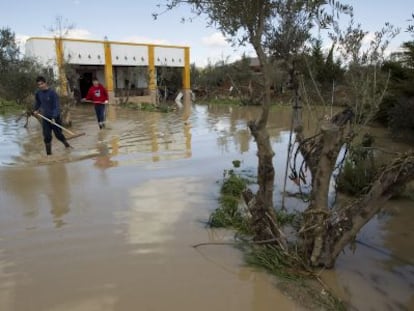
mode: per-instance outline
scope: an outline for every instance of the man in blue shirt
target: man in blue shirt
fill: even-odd
[[[62,123],[60,114],[60,110],[59,99],[57,93],[53,90],[49,88],[44,77],[40,76],[36,79],[38,90],[35,95],[34,114],[41,113],[45,117],[52,120],[52,123],[42,118],[42,122],[43,136],[47,155],[52,155],[52,147],[51,143],[52,139],[52,130],[54,133],[56,138],[63,143],[66,148],[71,148],[65,137],[62,132],[61,128],[53,124],[53,122],[59,125],[63,124]]]

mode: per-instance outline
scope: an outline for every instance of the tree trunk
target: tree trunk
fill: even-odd
[[[304,254],[312,266],[321,266],[332,269],[338,256],[347,245],[353,241],[360,230],[371,218],[377,214],[383,204],[406,183],[414,179],[414,151],[410,152],[401,156],[381,170],[379,175],[366,195],[345,207],[337,206],[332,209],[328,206],[328,196],[331,176],[339,153],[343,145],[351,140],[355,135],[351,132],[346,132],[345,125],[352,115],[349,110],[344,110],[333,118],[330,124],[324,124],[321,128],[321,134],[314,139],[308,140],[303,139],[303,135],[299,135],[301,152],[312,173],[312,187],[310,203],[304,214],[303,223],[300,234],[304,242]]]
[[[75,100],[71,97],[67,96],[61,96],[60,100],[61,108],[62,125],[65,127],[71,127],[72,123],[71,112],[72,101]]]
[[[259,188],[254,198],[254,204],[250,207],[251,219],[251,223],[256,240],[264,240],[277,237],[279,236],[273,204],[274,170],[272,159],[274,155],[270,142],[269,136],[266,128],[260,128],[256,126],[256,122],[252,121],[248,125],[256,142],[258,150],[257,154],[258,158],[258,184]]]
[[[256,240],[264,240],[272,238],[278,238],[280,235],[276,217],[273,205],[273,194],[275,173],[272,159],[274,155],[270,141],[269,135],[266,128],[270,107],[270,82],[271,78],[267,58],[260,44],[254,44],[260,62],[263,75],[264,93],[264,100],[262,106],[261,116],[255,121],[251,121],[248,123],[251,133],[255,140],[258,148],[257,154],[258,158],[258,190],[253,199],[250,203],[251,222]]]
[[[328,196],[330,184],[330,180],[332,175],[338,154],[344,142],[344,130],[332,124],[326,124],[321,127],[322,134],[317,142],[311,155],[312,161],[311,171],[312,173],[312,188],[309,206],[304,213],[304,234],[306,249],[312,265],[317,265],[322,254],[325,246],[324,242],[327,231],[327,221],[331,215],[328,203]]]
[[[331,177],[333,172],[338,155],[343,145],[354,137],[351,130],[347,131],[345,125],[353,118],[353,113],[348,108],[333,117],[331,121],[323,123],[319,134],[314,137],[309,139],[305,139],[301,128],[299,126],[296,138],[299,143],[299,148],[305,162],[311,173],[312,181],[312,188],[310,198],[310,203],[304,214],[302,227],[299,232],[304,242],[304,256],[308,258],[311,265],[318,266],[323,258],[327,254],[326,249],[327,246],[326,239],[329,221],[332,215],[328,202],[328,197]]]
[[[406,184],[414,179],[414,150],[399,157],[382,169],[376,180],[372,185],[368,193],[361,198],[344,207],[338,207],[334,209],[332,213],[333,217],[330,220],[325,238],[325,242],[327,246],[325,249],[326,253],[325,256],[321,257],[318,265],[329,268],[333,267],[336,259],[346,246],[353,241],[360,230],[368,221],[380,211],[384,203],[388,200]]]

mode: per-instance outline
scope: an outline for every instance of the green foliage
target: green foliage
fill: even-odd
[[[402,47],[403,50],[400,55],[401,56],[400,60],[405,67],[412,69],[414,69],[414,40],[412,41],[403,42]]]
[[[171,105],[167,103],[162,103],[164,104],[160,104],[157,108],[157,111],[164,113],[166,113],[170,112],[174,110],[174,106]]]
[[[381,103],[380,102],[379,108],[375,116],[375,121],[377,121],[383,125],[388,127],[389,120],[389,116],[390,112],[398,103],[398,99],[396,96],[390,95],[386,95],[388,96],[385,96]]]
[[[346,160],[341,175],[340,179],[338,181],[338,190],[346,194],[353,195],[360,195],[366,192],[363,190],[372,182],[374,174],[367,168],[365,162],[361,162],[355,163],[350,160]]]
[[[0,31],[0,72],[4,72],[8,69],[9,65],[18,61],[20,52],[15,39],[15,35],[10,28],[1,28]]]
[[[406,131],[411,136],[412,132],[414,129],[414,90],[413,86],[414,76],[414,41],[403,42],[402,52],[394,53],[393,56],[393,60],[386,62],[383,67],[382,70],[389,73],[390,77],[390,86],[388,94],[381,103],[377,118],[383,124],[388,125],[394,135],[405,134]]]
[[[378,171],[378,167],[375,162],[374,153],[372,149],[370,149],[374,141],[372,136],[364,135],[362,142],[355,146],[350,148],[348,156],[344,163],[340,174],[337,180],[337,188],[339,191],[349,195],[360,195],[365,194],[369,186],[373,181]]]
[[[211,227],[222,228],[232,228],[240,232],[249,233],[247,220],[245,219],[239,210],[238,206],[239,202],[239,199],[232,196],[221,196],[219,200],[221,206],[215,210],[211,215],[209,222]]]
[[[224,181],[221,190],[221,194],[224,195],[228,195],[232,196],[237,197],[239,198],[242,193],[242,192],[246,187],[247,183],[245,179],[237,175],[231,170],[229,171],[228,172],[228,176]]]
[[[16,44],[15,35],[9,28],[4,28],[0,30],[0,98],[3,98],[4,100],[13,101],[20,105],[25,104],[30,104],[33,100],[32,96],[36,90],[35,77],[41,74],[50,80],[47,70],[33,60],[25,58],[21,58],[19,49]]]
[[[11,112],[15,112],[22,109],[22,108],[13,101],[9,101],[1,99],[0,100],[0,114],[5,114]]]
[[[292,225],[297,219],[297,217],[298,215],[294,213],[289,213],[285,211],[281,210],[277,210],[276,213],[276,217],[279,225],[283,227],[283,226],[287,224],[291,224]]]
[[[290,282],[281,282],[279,287],[283,292],[287,292],[297,303],[305,306],[307,310],[322,310],[345,311],[346,309],[343,303],[329,292],[324,289],[322,291],[318,285],[309,281],[314,277],[314,274],[307,271],[301,264],[300,258],[294,257],[290,254],[283,252],[280,248],[273,245],[267,245],[259,247],[252,247],[245,257],[248,264],[264,269],[281,279],[287,280]]]
[[[347,28],[343,31],[339,29],[335,29],[335,40],[342,48],[339,50],[342,61],[347,64],[347,69],[344,74],[343,85],[343,89],[346,94],[347,100],[346,104],[351,107],[355,114],[354,125],[365,125],[374,118],[389,86],[389,76],[387,72],[380,70],[386,58],[385,52],[391,41],[398,34],[399,29],[386,22],[382,29],[374,33],[374,37],[370,41],[368,47],[364,43],[368,38],[368,33],[362,29],[361,25],[356,23],[352,17]]]
[[[157,82],[158,88],[164,93],[162,94],[167,100],[169,93],[175,94],[181,87],[182,85],[182,73],[180,68],[172,67],[160,66],[162,67],[157,67]]]
[[[240,99],[234,98],[219,98],[217,99],[212,99],[208,100],[208,104],[217,105],[236,105],[240,106],[241,104],[241,103]]]
[[[297,268],[297,263],[289,256],[278,247],[271,245],[266,245],[264,246],[252,248],[252,251],[246,254],[246,261],[251,265],[263,268],[275,275],[282,278],[294,280],[298,280],[303,278],[304,274],[299,272],[296,268]]]
[[[147,103],[143,102],[144,103],[140,103],[126,102],[128,103],[121,104],[121,106],[130,109],[145,111],[150,112],[159,112],[166,113],[170,112],[174,110],[172,106],[171,105],[163,104],[157,106],[151,103]]]
[[[321,87],[331,86],[334,80],[336,84],[340,82],[343,78],[345,70],[340,66],[342,66],[340,61],[334,59],[334,51],[335,45],[332,45],[327,55],[324,55],[322,48],[322,40],[315,40],[311,51],[310,55],[303,56],[306,57],[309,64],[309,68],[302,69],[306,76],[313,75],[316,83]]]
[[[241,164],[241,161],[239,160],[233,160],[232,163],[234,168],[239,168]]]
[[[120,104],[120,106],[125,108],[137,110],[142,110],[140,109],[144,110],[142,108],[143,104],[139,104],[130,102],[128,102]],[[150,105],[149,103],[148,105]]]
[[[399,132],[406,130],[414,131],[414,97],[408,99],[402,99],[391,108],[388,113],[389,117],[389,125],[394,135],[398,135]]]
[[[235,174],[233,170],[224,171],[224,180],[220,192],[221,194],[219,200],[220,207],[213,212],[210,217],[209,223],[211,227],[219,227],[232,228],[243,233],[249,233],[248,219],[245,216],[239,206],[241,195],[247,184],[247,180]]]
[[[33,95],[36,90],[35,85],[35,80],[38,75],[43,74],[47,79],[47,75],[45,75],[42,67],[30,59],[22,59],[15,63],[9,65],[8,70],[0,74],[0,81],[2,86],[0,92],[0,96],[6,99],[14,101],[19,104],[27,104],[33,102]]]

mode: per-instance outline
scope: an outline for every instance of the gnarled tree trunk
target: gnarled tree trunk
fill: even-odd
[[[327,224],[327,231],[325,237],[325,254],[319,258],[318,265],[332,268],[337,257],[347,245],[353,241],[360,230],[368,221],[380,211],[384,203],[387,201],[406,184],[414,179],[414,150],[398,157],[385,167],[380,172],[376,179],[371,186],[369,192],[361,198],[345,206],[339,206],[333,209],[331,218]]]
[[[262,106],[261,116],[255,121],[250,121],[248,125],[257,145],[258,167],[258,190],[253,199],[253,202],[246,202],[250,207],[251,219],[251,223],[254,234],[254,239],[259,240],[263,240],[280,237],[279,230],[273,206],[274,181],[275,173],[272,158],[273,160],[274,153],[272,149],[268,132],[266,128],[270,107],[270,85],[271,75],[268,64],[268,60],[260,43],[260,37],[257,37],[254,46],[260,62],[263,75],[264,93],[264,100]]]
[[[320,135],[311,140],[305,140],[300,132],[297,139],[303,143],[300,144],[301,152],[312,174],[312,186],[310,203],[304,214],[302,227],[299,233],[303,239],[303,251],[312,266],[322,266],[328,268],[334,267],[336,258],[345,247],[354,240],[359,231],[381,208],[384,203],[405,184],[414,179],[414,152],[407,153],[396,159],[382,170],[366,195],[347,206],[337,206],[330,208],[328,204],[328,198],[330,181],[338,155],[343,145],[350,142],[355,135],[351,131],[347,131],[345,126],[352,116],[352,112],[347,109],[333,117],[331,123],[322,124]]]
[[[311,243],[306,247],[310,254],[310,261],[314,266],[324,251],[324,241],[327,231],[327,220],[331,215],[328,203],[328,196],[331,176],[340,150],[344,142],[344,129],[332,124],[326,124],[321,127],[321,134],[314,150],[311,154],[312,160],[311,174],[312,172],[312,189],[310,199],[310,203],[304,214],[304,222],[306,227],[309,228],[304,235],[306,243]]]

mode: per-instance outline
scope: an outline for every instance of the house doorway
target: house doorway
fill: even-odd
[[[81,72],[79,76],[79,84],[81,96],[81,98],[85,98],[87,94],[89,89],[92,85],[93,72]]]

